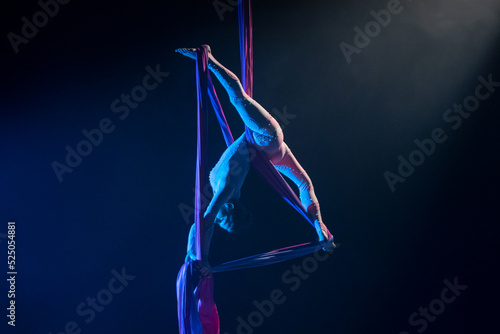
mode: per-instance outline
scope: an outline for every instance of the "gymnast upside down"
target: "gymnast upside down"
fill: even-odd
[[[205,226],[205,233],[203,237],[202,261],[200,265],[200,273],[206,276],[211,275],[211,268],[208,259],[209,250],[215,224],[232,233],[242,230],[251,224],[251,216],[239,200],[242,186],[250,166],[250,158],[249,147],[253,145],[264,152],[278,171],[293,181],[299,190],[301,202],[307,210],[307,214],[314,222],[314,226],[320,242],[324,250],[331,251],[336,247],[333,241],[333,237],[323,222],[321,216],[319,203],[311,180],[304,169],[299,163],[285,142],[283,132],[279,124],[265,109],[245,92],[240,81],[237,76],[218,62],[213,56],[209,46],[205,45],[208,52],[208,67],[225,89],[231,102],[238,112],[245,124],[251,131],[256,144],[248,143],[244,134],[234,141],[224,152],[215,166],[210,173],[210,182],[213,192],[213,196],[204,214]],[[196,261],[195,236],[195,224],[193,224],[189,233],[186,262],[190,260]],[[174,51],[193,59],[197,58],[196,48],[182,48]]]

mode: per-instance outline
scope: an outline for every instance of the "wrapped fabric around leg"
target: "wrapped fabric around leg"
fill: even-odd
[[[195,293],[195,297],[198,303],[198,312],[200,321],[203,328],[203,334],[220,334],[219,323],[219,318],[216,305],[214,301],[213,290],[213,276],[208,276],[210,277],[203,276],[200,281],[197,288]]]
[[[197,284],[197,275],[193,271],[193,261],[189,261],[182,266],[178,274],[176,286],[177,294],[177,308],[178,314],[179,334],[197,334],[202,333],[202,328],[197,309],[197,303],[195,299],[194,291]]]
[[[195,261],[189,261],[182,266],[177,277],[177,302],[179,330],[179,334],[220,334],[218,313],[213,296],[213,276],[208,277],[200,275]]]

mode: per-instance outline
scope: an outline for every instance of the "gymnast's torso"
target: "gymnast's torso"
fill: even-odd
[[[225,187],[229,186],[234,189],[233,198],[239,200],[241,193],[241,188],[248,172],[251,160],[256,153],[255,150],[263,151],[278,171],[287,177],[296,184],[300,193],[301,200],[306,207],[311,204],[311,199],[308,195],[311,185],[309,178],[303,169],[298,163],[288,147],[281,137],[279,148],[270,154],[266,151],[270,146],[262,146],[257,144],[256,141],[262,138],[256,138],[255,133],[247,128],[248,134],[244,133],[229,146],[224,152],[217,163],[211,171],[209,177],[211,186],[214,194],[220,193]],[[250,143],[248,137],[249,135],[253,137]]]

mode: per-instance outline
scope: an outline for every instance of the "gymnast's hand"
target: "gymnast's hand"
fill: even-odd
[[[202,260],[204,261],[197,261],[198,266],[200,273],[204,276],[210,277],[212,275],[211,266],[207,260]]]
[[[324,251],[331,252],[336,248],[336,247],[333,236],[329,231],[328,229],[320,219],[316,219],[314,222],[314,225],[318,236],[319,242]]]
[[[323,250],[328,252],[331,253],[337,246],[335,245],[333,236],[331,235],[329,239],[320,240],[320,245],[321,245]]]

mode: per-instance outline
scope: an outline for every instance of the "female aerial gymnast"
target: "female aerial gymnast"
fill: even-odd
[[[208,52],[208,67],[225,89],[233,105],[246,125],[251,131],[256,144],[249,144],[245,137],[245,133],[233,142],[225,151],[211,172],[209,178],[213,192],[213,196],[204,214],[205,224],[205,233],[202,245],[202,260],[200,271],[205,276],[211,275],[211,268],[208,261],[208,254],[215,223],[229,232],[236,232],[245,228],[251,223],[251,216],[239,201],[241,188],[248,172],[251,160],[249,150],[251,145],[263,151],[278,171],[293,181],[299,189],[301,202],[307,210],[307,214],[314,222],[314,226],[323,249],[330,251],[336,247],[331,234],[322,221],[319,204],[310,178],[295,157],[283,139],[283,132],[277,121],[258,103],[245,92],[237,76],[218,62],[213,56],[209,46],[205,45]],[[189,233],[186,262],[190,260],[196,261],[195,238],[195,223]],[[197,56],[196,48],[182,48],[175,51],[194,60]]]

